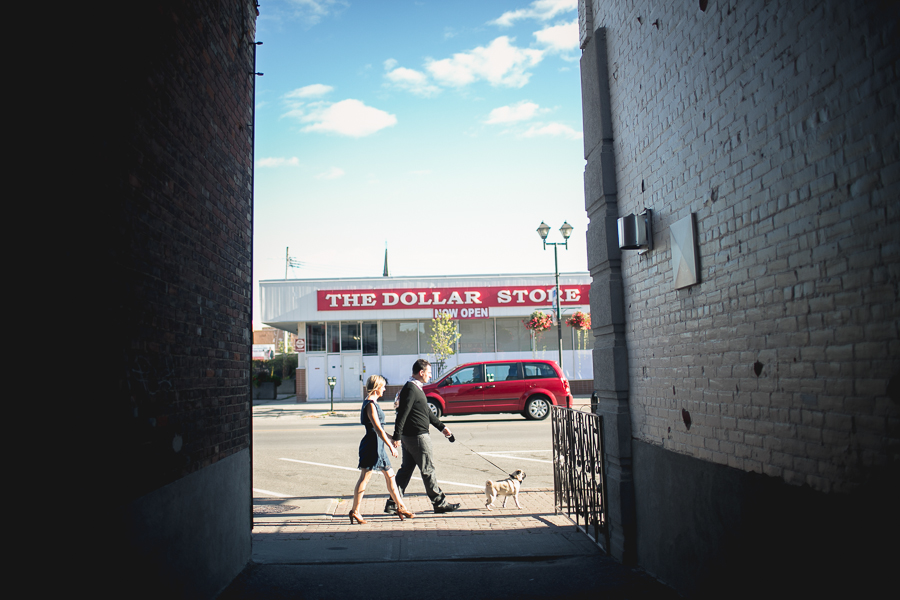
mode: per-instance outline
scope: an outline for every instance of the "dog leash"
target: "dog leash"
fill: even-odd
[[[460,441],[460,445],[467,449],[467,450],[483,459],[499,470],[505,475],[509,475],[506,471],[482,455],[461,442]],[[451,443],[455,442],[455,435],[452,435],[448,438]]]

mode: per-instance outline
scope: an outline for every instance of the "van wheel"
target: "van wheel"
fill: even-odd
[[[530,420],[541,420],[546,419],[550,412],[550,403],[549,399],[543,396],[535,396],[527,401],[523,415]]]
[[[434,416],[439,419],[442,415],[440,406],[435,402],[431,400],[428,400],[428,406]]]

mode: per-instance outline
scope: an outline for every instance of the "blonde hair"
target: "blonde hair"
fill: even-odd
[[[367,379],[365,388],[367,396],[371,394],[379,387],[383,387],[387,384],[385,380],[382,376],[375,374],[377,375],[372,375]]]

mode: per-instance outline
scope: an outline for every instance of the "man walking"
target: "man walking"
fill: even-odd
[[[419,469],[426,492],[432,502],[436,514],[456,511],[461,505],[448,503],[438,484],[434,470],[432,445],[428,425],[434,426],[449,438],[453,433],[430,411],[422,386],[431,379],[431,365],[426,359],[418,359],[413,365],[412,376],[399,393],[399,403],[396,413],[394,433],[392,437],[394,447],[402,447],[402,462],[396,477],[396,484],[403,494],[416,467]],[[385,507],[385,512],[392,514],[396,512],[396,504],[389,498]]]

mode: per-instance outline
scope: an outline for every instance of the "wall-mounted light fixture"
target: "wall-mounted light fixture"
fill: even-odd
[[[632,214],[617,219],[619,248],[625,250],[640,250],[642,253],[652,249],[652,210],[646,209],[638,215]]]

